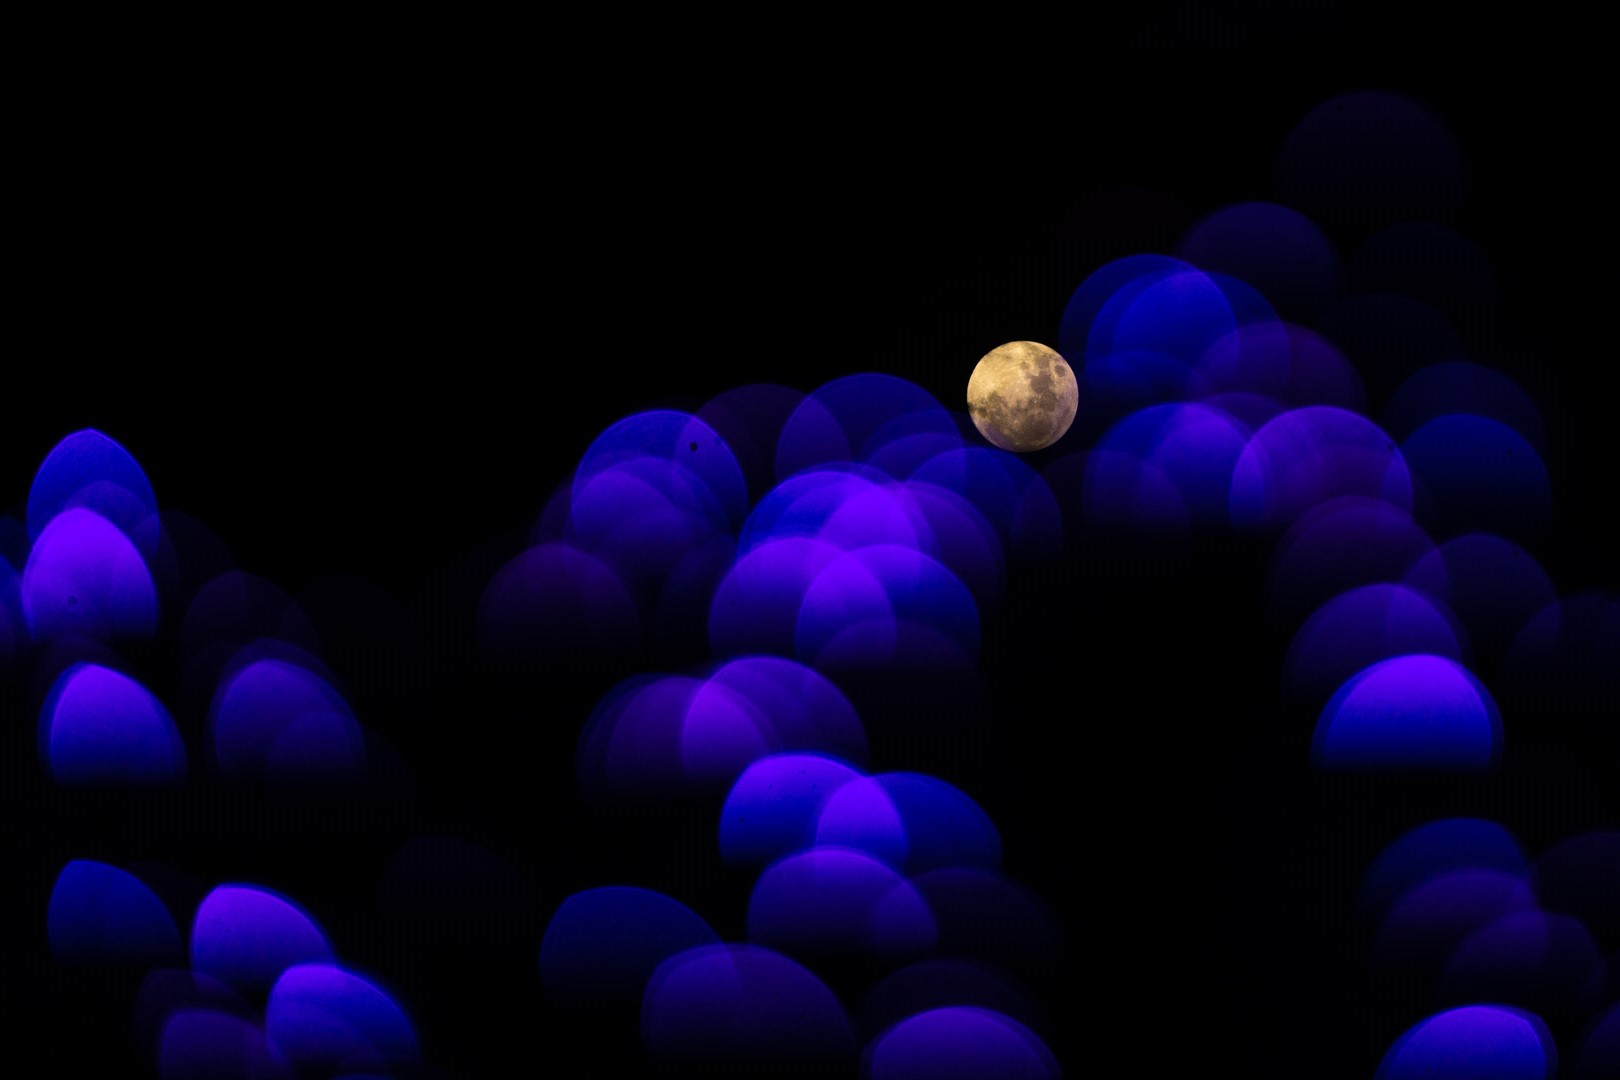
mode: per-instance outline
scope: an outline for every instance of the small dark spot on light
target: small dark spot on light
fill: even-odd
[[[696,441],[692,441],[689,445],[689,450],[693,452],[697,451],[698,447],[698,443]]]

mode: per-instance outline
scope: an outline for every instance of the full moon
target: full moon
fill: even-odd
[[[1077,413],[1078,385],[1072,370],[1057,351],[1037,342],[1021,340],[1002,344],[984,355],[975,366],[967,385],[967,403],[970,417],[981,434],[996,447],[1013,452],[1031,452],[1050,446],[1065,434]]]

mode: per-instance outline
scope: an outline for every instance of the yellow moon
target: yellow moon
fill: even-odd
[[[967,385],[967,406],[974,425],[989,442],[1002,449],[1021,453],[1039,450],[1052,445],[1067,432],[1077,412],[1078,386],[1073,372],[1058,352],[1038,342],[1022,340],[1005,343],[985,354],[976,364]]]

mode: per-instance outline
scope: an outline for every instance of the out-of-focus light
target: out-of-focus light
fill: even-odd
[[[57,962],[68,964],[155,967],[171,965],[184,956],[184,947],[173,916],[158,895],[132,874],[105,863],[89,860],[72,860],[63,867],[53,886],[47,910],[47,936],[51,954]]]
[[[58,677],[44,702],[40,722],[40,751],[48,772],[60,784],[68,786],[143,786],[175,783],[185,778],[187,757],[181,736],[167,709],[146,688],[127,675],[97,664],[76,663]]]
[[[1066,302],[1060,321],[1057,350],[1078,367],[1089,358],[1086,347],[1094,324],[1105,307],[1116,294],[1138,282],[1147,283],[1162,277],[1193,271],[1193,266],[1184,260],[1161,254],[1136,254],[1115,259],[1093,270],[1071,293]]]
[[[1357,495],[1384,500],[1405,511],[1412,508],[1412,478],[1391,437],[1363,416],[1330,406],[1307,406],[1280,414],[1256,431],[1234,465],[1228,508],[1234,527],[1263,534],[1279,534],[1312,508],[1337,497]]]
[[[1451,359],[1423,366],[1404,380],[1395,390],[1380,415],[1385,428],[1403,442],[1429,423],[1450,415],[1470,415],[1491,420],[1512,430],[1540,455],[1548,449],[1545,423],[1537,404],[1517,382],[1502,372],[1470,360]]]
[[[750,893],[747,917],[749,940],[798,959],[816,970],[825,961],[868,960],[884,964],[912,960],[928,954],[936,943],[936,926],[927,905],[904,875],[874,857],[854,849],[818,846],[785,857],[763,870]]]
[[[1027,885],[996,870],[979,867],[954,866],[924,872],[911,879],[939,926],[938,950],[940,956],[952,956],[989,964],[1035,984],[1061,973],[1066,942],[1051,906]]]
[[[412,1064],[420,1059],[420,1046],[414,1024],[395,996],[370,977],[331,963],[302,963],[285,969],[271,988],[265,1010],[265,1030],[276,1047],[301,1071],[320,1070],[327,1075],[361,1071],[392,1071],[392,1066]]]
[[[1024,1024],[1002,1013],[975,1006],[954,1005],[927,1011],[904,1019],[874,1039],[862,1053],[862,1080],[975,1080],[991,1076],[1008,1080],[1057,1080],[1063,1074],[1056,1059],[1044,1042]]]
[[[684,506],[702,507],[715,515],[711,520],[715,527],[734,531],[746,514],[749,504],[746,483],[730,447],[712,427],[694,415],[676,410],[651,410],[623,418],[597,436],[583,454],[575,470],[573,483],[574,503],[577,507],[581,493],[600,475],[629,466],[632,473],[649,462],[658,462],[665,466],[652,475],[660,489],[673,495],[680,489]]]
[[[718,935],[700,915],[675,898],[641,886],[597,886],[568,896],[554,911],[546,926],[539,957],[540,980],[547,999],[557,1005],[580,1008],[622,1008],[634,1016],[653,972],[667,959],[700,946],[721,944]]]
[[[1359,375],[1341,349],[1312,329],[1284,322],[1259,322],[1241,327],[1211,346],[1200,361],[1197,370],[1208,386],[1208,393],[1198,397],[1206,404],[1217,407],[1234,395],[1248,395],[1253,404],[1233,410],[1233,414],[1256,427],[1282,409],[1323,404],[1365,414],[1366,392]],[[1249,419],[1257,406],[1263,414],[1255,420]]]
[[[1530,861],[1518,838],[1499,822],[1475,817],[1450,817],[1421,824],[1396,837],[1384,847],[1364,874],[1358,894],[1358,906],[1366,917],[1382,918],[1397,900],[1426,882],[1447,873],[1473,869],[1494,870],[1522,880],[1529,886],[1532,880]]]
[[[1378,663],[1405,655],[1427,654],[1463,662],[1467,650],[1455,618],[1437,601],[1403,585],[1373,584],[1357,587],[1332,598],[1310,614],[1293,637],[1283,659],[1283,686],[1290,702],[1319,710],[1349,679]]]
[[[1087,520],[1095,525],[1130,531],[1196,530],[1224,530],[1228,524],[1227,504],[1233,469],[1249,438],[1250,431],[1230,416],[1204,403],[1160,404],[1133,412],[1109,429],[1097,443],[1088,465],[1082,498]]]
[[[855,706],[838,686],[821,673],[796,660],[768,655],[731,657],[714,665],[705,680],[710,684],[740,693],[768,722],[780,738],[785,751],[807,751],[829,755],[860,769],[866,766],[868,756],[867,733]]]
[[[563,540],[595,556],[614,570],[636,596],[656,591],[693,551],[703,548],[715,539],[732,537],[742,515],[732,520],[733,509],[717,502],[712,491],[688,470],[659,458],[643,457],[621,462],[585,478],[576,478],[570,498],[567,527]]]
[[[1437,534],[1448,537],[1469,531],[1491,532],[1523,541],[1541,535],[1550,522],[1552,509],[1550,479],[1540,454],[1522,435],[1495,419],[1453,412],[1426,422],[1401,443],[1401,453],[1415,477],[1415,515]]]
[[[874,545],[848,551],[820,570],[807,589],[801,602],[795,636],[795,652],[801,661],[827,674],[852,669],[951,670],[977,657],[980,643],[979,611],[966,587],[942,564],[910,548],[894,545]]]
[[[970,1006],[991,1010],[1018,1021],[1036,1033],[1046,1030],[1051,1018],[1026,987],[1007,973],[987,964],[958,958],[940,957],[921,960],[893,971],[870,987],[862,997],[858,1016],[862,1033],[867,1040],[912,1016],[946,1006]]]
[[[802,537],[791,537],[761,544],[737,560],[717,586],[709,612],[709,643],[712,654],[723,657],[760,653],[796,658],[799,619],[804,593],[823,569],[844,554],[840,548],[824,541]]]
[[[861,778],[841,786],[822,803],[816,827],[816,843],[858,849],[886,862],[906,876],[950,866],[974,866],[997,870],[1001,857],[1001,836],[987,813],[965,792],[941,779],[917,773],[891,772]]]
[[[1585,1018],[1601,1003],[1607,966],[1594,938],[1581,921],[1567,914],[1544,911],[1511,912],[1480,927],[1458,944],[1441,973],[1438,984],[1439,1001],[1450,1006],[1486,1001],[1517,1005],[1548,1019]]]
[[[1464,667],[1449,657],[1435,655],[1409,655],[1382,660],[1350,678],[1323,708],[1312,739],[1311,760],[1318,769],[1380,772],[1425,771],[1488,772],[1500,764],[1503,741],[1502,720],[1490,692]]]
[[[837,378],[816,388],[799,404],[783,424],[776,451],[775,475],[778,484],[805,470],[840,463],[870,464],[895,438],[913,438],[926,431],[960,443],[959,429],[953,416],[932,394],[906,379],[882,373],[861,373]]]
[[[1539,910],[1532,882],[1515,872],[1486,868],[1469,867],[1439,873],[1411,887],[1390,905],[1377,926],[1372,951],[1374,964],[1383,967],[1436,975],[1471,934],[1506,915]]]
[[[1412,564],[1400,580],[1445,602],[1460,619],[1472,645],[1476,665],[1491,672],[1499,669],[1512,638],[1532,617],[1558,600],[1556,588],[1538,560],[1514,540],[1485,533],[1469,533],[1445,541]]]
[[[640,656],[645,637],[642,615],[618,571],[599,557],[561,541],[534,545],[515,556],[499,570],[482,593],[477,612],[477,636],[482,653],[497,663],[526,662],[561,667],[582,663],[630,663]]]
[[[291,900],[268,889],[249,885],[226,884],[216,887],[201,901],[193,921],[190,938],[191,963],[194,970],[217,979],[241,993],[257,1000],[272,987],[284,971],[300,963],[332,961],[333,952],[327,936],[306,911]]]
[[[696,417],[710,426],[730,447],[742,473],[751,499],[756,500],[776,483],[776,454],[783,426],[806,397],[804,390],[773,383],[754,383],[731,388],[708,400],[697,410]]]
[[[28,497],[26,513],[29,537],[36,542],[52,519],[67,510],[77,508],[89,509],[114,525],[141,549],[143,556],[151,556],[156,535],[150,520],[159,512],[153,489],[143,469],[122,445],[95,429],[82,429],[63,438],[49,452],[35,474]]]
[[[1039,562],[1059,556],[1063,549],[1062,513],[1055,496],[1038,471],[1020,455],[982,446],[971,446],[932,456],[912,472],[908,479],[947,488],[966,499],[993,526],[1007,556],[1017,562]]]
[[[262,1027],[252,1019],[206,1007],[194,1007],[178,1010],[165,1022],[159,1041],[156,1061],[159,1080],[295,1080],[297,1075],[291,1064],[276,1046],[268,1040]]]
[[[783,750],[780,737],[765,716],[741,693],[690,675],[634,676],[611,689],[590,714],[578,742],[577,771],[583,791],[595,796],[644,797],[677,794],[721,795],[751,761]]]
[[[212,695],[223,671],[247,649],[273,642],[313,661],[321,649],[320,638],[308,614],[282,587],[260,576],[231,568],[197,587],[179,624],[178,644],[183,674],[189,692],[205,700]]]
[[[133,1011],[134,1028],[142,1051],[151,1058],[156,1058],[160,1040],[169,1020],[177,1014],[190,1009],[203,1009],[247,1020],[254,1019],[256,1008],[225,983],[210,976],[183,967],[166,967],[151,970],[144,976],[136,993]]]
[[[751,763],[736,780],[726,798],[720,813],[719,840],[721,857],[730,864],[760,867],[813,846],[821,809],[832,794],[863,775],[853,764],[825,755],[801,752],[770,755]]]
[[[650,978],[642,1004],[640,1029],[644,1046],[657,1064],[677,1067],[722,1069],[751,1067],[768,1076],[825,1076],[852,1069],[857,1058],[853,1030],[843,1004],[822,980],[802,964],[774,950],[757,945],[723,944],[698,947],[678,954],[661,963]]]
[[[1344,272],[1334,245],[1315,222],[1297,210],[1273,202],[1251,201],[1226,205],[1204,216],[1186,231],[1177,246],[1177,255],[1206,272],[1221,272],[1248,282],[1267,298],[1283,318],[1309,322],[1342,293]]]
[[[1381,1059],[1374,1080],[1551,1080],[1557,1073],[1558,1056],[1551,1033],[1540,1017],[1524,1010],[1498,1005],[1471,1004],[1432,1015],[1401,1034]]]
[[[1088,369],[1096,358],[1124,353],[1160,354],[1194,368],[1212,344],[1232,333],[1241,322],[1230,297],[1213,275],[1190,268],[1179,271],[1138,276],[1115,291],[1096,313],[1086,334],[1084,362]]]
[[[101,640],[150,638],[157,630],[159,615],[156,587],[143,557],[129,537],[101,515],[85,508],[72,508],[53,516],[33,545],[23,571],[21,587],[22,610],[32,636],[39,641],[74,635]]]
[[[931,543],[926,521],[912,504],[901,495],[897,482],[870,469],[825,466],[803,470],[775,486],[760,499],[750,514],[738,542],[738,555],[744,555],[771,540],[799,536],[820,539],[845,551],[870,544],[893,543],[921,548]]]
[[[1348,496],[1327,501],[1305,513],[1277,541],[1267,571],[1267,607],[1273,619],[1285,624],[1295,624],[1331,598],[1362,585],[1402,581],[1407,569],[1436,548],[1426,531],[1406,511],[1381,500],[1360,496]]]
[[[208,710],[208,732],[214,763],[221,776],[231,780],[291,783],[347,781],[365,775],[367,764],[364,735],[342,695],[318,673],[284,659],[257,656],[251,648],[222,678]]]

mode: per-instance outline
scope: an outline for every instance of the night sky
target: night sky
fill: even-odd
[[[1280,25],[1247,8],[1198,26],[1170,6],[1077,39],[1071,66],[1023,82],[933,59],[897,80],[870,59],[777,65],[758,55],[645,69],[644,92],[616,98],[533,60],[430,63],[396,54],[323,81],[283,60],[246,70],[216,59],[205,81],[154,68],[110,95],[63,77],[41,91],[12,213],[23,240],[11,297],[8,415],[0,430],[0,508],[18,516],[38,464],[61,437],[90,426],[120,442],[146,471],[160,503],[212,529],[236,566],[277,584],[304,609],[359,715],[396,750],[397,798],[273,804],[221,786],[143,798],[62,793],[40,771],[26,667],[6,672],[3,815],[11,961],[0,978],[6,1014],[68,1073],[132,1062],[131,981],[57,969],[42,942],[43,903],[61,863],[76,857],[153,867],[180,901],[226,881],[263,882],[306,904],[349,957],[392,982],[419,1026],[426,1061],[448,1076],[496,1076],[513,1056],[556,1076],[631,1075],[622,1031],[566,1022],[542,1000],[535,959],[546,920],[565,895],[596,884],[633,883],[674,893],[728,933],[741,933],[748,882],[718,863],[704,806],[614,810],[583,804],[572,783],[579,725],[621,671],[491,669],[472,649],[470,596],[512,554],[597,433],[633,411],[696,408],[728,388],[765,381],[807,391],[844,374],[897,374],[959,409],[977,357],[1015,338],[1055,344],[1062,305],[1088,273],[1115,257],[1170,251],[1192,223],[1230,202],[1275,199],[1274,159],[1294,123],[1334,94],[1377,88],[1411,95],[1452,126],[1469,172],[1460,230],[1488,256],[1501,300],[1469,342],[1533,396],[1548,423],[1554,522],[1533,550],[1562,593],[1620,587],[1620,531],[1606,519],[1616,487],[1609,257],[1617,239],[1598,157],[1607,113],[1577,64],[1532,83],[1440,46],[1396,63],[1370,48],[1380,37],[1332,8]],[[1030,885],[1059,914],[1067,952],[1041,993],[1067,1076],[1091,1072],[1093,1054],[1166,1075],[1231,1067],[1248,1076],[1366,1077],[1421,1004],[1368,966],[1369,932],[1351,903],[1368,862],[1399,832],[1436,817],[1467,813],[1502,820],[1531,850],[1620,820],[1620,764],[1505,712],[1507,760],[1493,777],[1433,780],[1322,777],[1305,760],[1313,718],[1289,711],[1277,693],[1287,634],[1264,610],[1265,548],[1235,540],[1157,550],[1076,535],[1062,560],[1011,569],[1006,605],[983,625],[984,731],[967,741],[932,735],[921,721],[873,738],[874,768],[931,771],[971,793],[1001,829],[1006,873]],[[415,922],[385,916],[395,854],[422,838]],[[184,678],[160,641],[135,656],[155,693],[182,696]],[[599,1049],[601,1072],[539,1068]],[[429,884],[436,857],[478,890]]]

